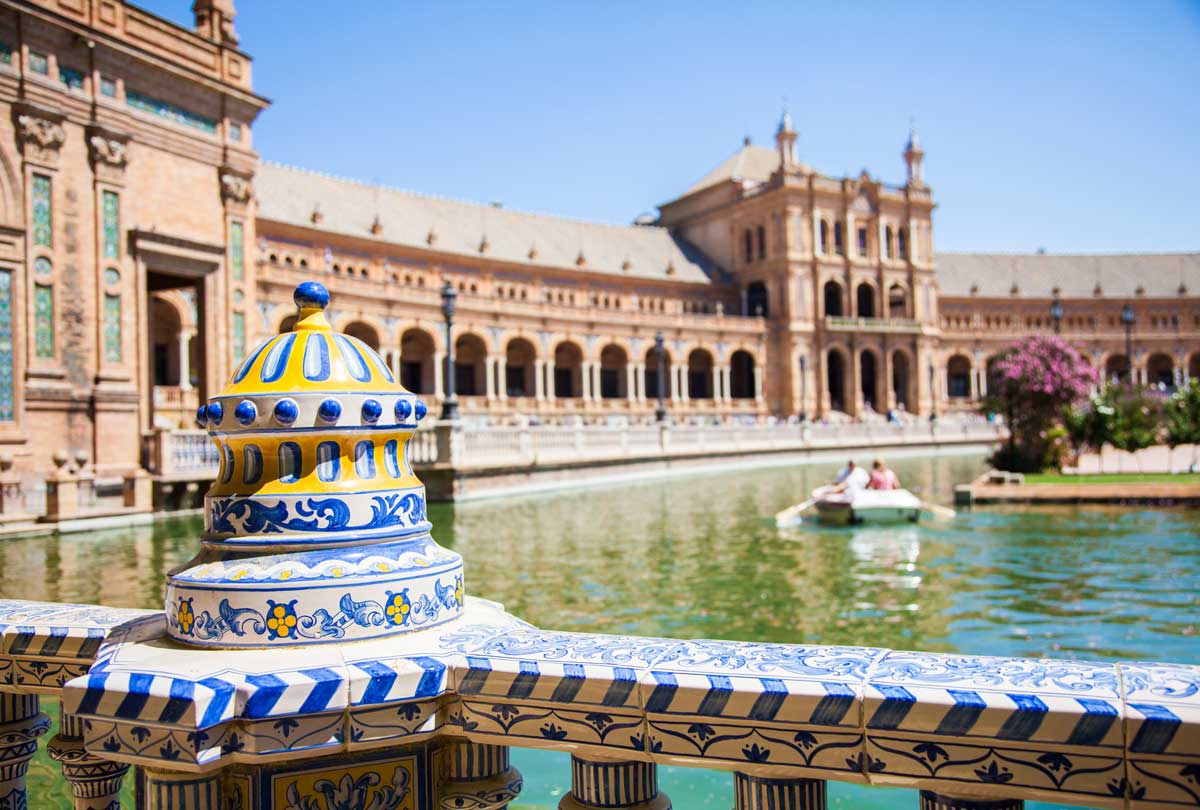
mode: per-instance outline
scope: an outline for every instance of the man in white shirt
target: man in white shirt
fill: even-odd
[[[865,489],[870,481],[870,475],[866,470],[858,467],[853,460],[849,460],[846,466],[837,476],[832,487],[833,492],[853,491]]]

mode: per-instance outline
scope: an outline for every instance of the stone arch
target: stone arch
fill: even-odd
[[[912,362],[908,352],[902,349],[895,349],[892,354],[892,377],[891,384],[895,402],[898,409],[909,410],[913,402],[912,389],[913,380],[912,367]]]
[[[623,398],[628,396],[627,373],[629,355],[626,349],[615,343],[609,343],[602,348],[599,355],[600,373],[600,398],[609,399]]]
[[[464,396],[483,396],[487,395],[486,380],[486,367],[488,354],[486,340],[471,331],[458,336],[455,341],[455,392]]]
[[[946,386],[947,396],[952,399],[970,398],[971,394],[970,376],[972,368],[970,358],[960,353],[956,353],[949,358],[946,365]]]
[[[888,287],[887,316],[894,319],[901,319],[908,318],[908,298],[907,291],[904,286],[899,283],[893,283]]]
[[[844,313],[842,285],[837,281],[832,279],[825,282],[823,286],[823,293],[824,315],[829,316],[842,316]]]
[[[1128,381],[1130,376],[1130,360],[1124,353],[1112,353],[1105,359],[1104,370],[1104,379],[1109,382],[1116,383],[1123,383]]]
[[[186,381],[180,380],[181,362],[181,335],[184,329],[186,308],[181,308],[178,301],[173,297],[155,294],[150,297],[150,310],[151,380],[153,386],[179,386]]]
[[[414,327],[406,330],[400,335],[400,382],[409,391],[420,394],[434,394],[437,374],[436,364],[436,344],[433,335],[422,329]]]
[[[503,382],[505,393],[510,397],[533,397],[536,392],[537,353],[533,342],[527,338],[519,336],[511,338],[507,343],[505,350],[505,378]]]
[[[554,351],[553,384],[553,396],[557,398],[577,398],[582,396],[583,387],[582,368],[584,353],[581,347],[576,343],[570,340],[564,340],[556,345]]]
[[[859,359],[860,371],[859,389],[862,393],[864,407],[870,410],[881,411],[880,391],[878,383],[880,368],[877,355],[874,349],[865,348],[860,351]]]
[[[643,386],[643,390],[647,399],[658,399],[658,362],[655,348],[652,344],[644,355],[645,368]],[[662,395],[664,399],[670,399],[673,395],[673,371],[672,356],[670,350],[664,346],[663,355],[663,390]]]
[[[834,411],[846,412],[849,399],[849,379],[847,358],[845,353],[840,347],[830,347],[826,353],[826,389],[828,393],[830,409]]]
[[[731,354],[730,361],[730,389],[729,394],[732,399],[754,399],[756,395],[756,363],[754,355],[744,349],[738,349]]]
[[[875,289],[873,285],[868,282],[864,281],[858,284],[855,292],[856,316],[862,318],[872,318],[876,317],[875,297]]]
[[[693,399],[710,399],[714,398],[713,383],[713,372],[714,364],[713,355],[705,348],[695,348],[688,354],[687,377],[688,398]]]
[[[340,331],[361,341],[377,352],[381,350],[380,330],[364,320],[354,320],[347,323]]]
[[[1146,381],[1148,385],[1167,388],[1173,388],[1175,384],[1174,360],[1169,354],[1162,352],[1156,352],[1149,357],[1146,362]]]

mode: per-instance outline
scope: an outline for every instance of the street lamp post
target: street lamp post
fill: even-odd
[[[1051,303],[1050,312],[1053,323],[1054,333],[1059,335],[1061,328],[1061,323],[1064,312],[1063,302],[1056,296]]]
[[[444,383],[446,392],[441,415],[443,420],[453,420],[457,418],[458,412],[458,403],[456,395],[455,364],[454,344],[452,334],[453,319],[455,314],[457,293],[454,286],[447,280],[441,289],[442,311],[444,320],[446,345]]]
[[[1132,386],[1133,378],[1133,362],[1132,333],[1135,322],[1135,313],[1132,304],[1127,302],[1122,308],[1120,316],[1125,329],[1126,341],[1126,351],[1127,373],[1128,381]]]
[[[655,334],[654,345],[656,364],[656,392],[657,396],[656,419],[660,423],[666,421],[666,411],[664,401],[665,375],[664,358],[664,334],[660,331]]]
[[[931,409],[931,421],[937,419],[937,393],[935,387],[935,382],[936,372],[934,363],[931,361],[928,366],[929,378],[929,386]]]

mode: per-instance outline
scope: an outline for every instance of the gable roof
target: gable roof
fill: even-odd
[[[722,182],[732,180],[749,180],[764,183],[779,166],[780,161],[779,154],[773,149],[755,145],[745,142],[741,148],[698,181],[680,196],[687,196]]]
[[[685,241],[658,226],[612,226],[434,197],[382,186],[376,186],[270,162],[262,162],[254,179],[259,215],[263,219],[386,243],[523,264],[664,281],[709,283],[723,275],[717,265]],[[322,213],[320,224],[312,223],[314,209]],[[377,236],[371,232],[376,220],[381,228]],[[434,245],[427,242],[431,232],[437,236]],[[479,250],[486,237],[487,252]],[[581,254],[585,264],[577,264]]]
[[[1200,253],[1094,254],[1016,254],[939,252],[936,257],[937,278],[941,296],[969,297],[973,286],[978,288],[974,295],[985,297],[1013,297],[1012,288],[1016,283],[1019,298],[1052,298],[1056,287],[1063,298],[1095,298],[1098,284],[1101,298],[1132,298],[1140,286],[1145,297],[1176,297],[1182,284],[1190,295],[1200,295]]]

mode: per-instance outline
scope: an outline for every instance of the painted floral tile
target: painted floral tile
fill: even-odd
[[[1119,663],[1127,710],[1125,731],[1128,771],[1126,788],[1132,807],[1172,805],[1190,807],[1200,806],[1200,667],[1146,662]]]
[[[914,653],[892,651],[873,666],[864,694],[867,773],[872,783],[914,786],[963,785],[968,792],[1005,797],[1018,785],[1044,799],[1086,803],[1090,806],[1122,807],[1121,781],[1124,777],[1122,708],[1116,669],[1108,664]]]

